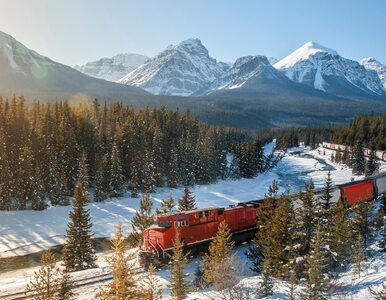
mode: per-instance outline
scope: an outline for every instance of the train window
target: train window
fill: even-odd
[[[203,216],[203,212],[198,212],[198,218],[202,218]]]
[[[217,213],[219,215],[223,215],[224,213],[224,211],[222,210],[218,210]]]
[[[182,221],[176,221],[174,222],[175,224],[176,229],[178,227],[183,227],[188,226],[188,221],[186,220]]]
[[[211,211],[207,210],[206,212],[205,210],[205,215],[206,217],[210,216]]]
[[[160,227],[171,227],[171,222],[169,221],[160,221],[159,224]]]

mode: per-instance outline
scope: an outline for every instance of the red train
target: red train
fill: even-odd
[[[167,259],[167,253],[173,248],[173,241],[178,229],[182,240],[183,240],[185,247],[199,251],[207,245],[216,234],[218,226],[221,221],[226,221],[232,233],[233,237],[236,241],[244,241],[252,238],[256,230],[256,217],[258,217],[258,211],[264,200],[255,200],[241,203],[236,206],[215,208],[200,209],[191,211],[173,212],[166,214],[160,214],[155,217],[155,224],[143,231],[143,240],[140,246],[140,260],[142,264],[146,264],[150,261],[154,264],[158,264]],[[350,206],[359,201],[365,201],[386,193],[386,173],[363,180],[344,184],[336,186],[333,192],[332,202],[337,202],[342,196]],[[320,196],[323,190],[316,190],[315,197]]]
[[[349,146],[337,144],[330,143],[324,142],[323,141],[322,145],[324,148],[332,150],[341,151],[341,152],[345,151],[345,150],[347,146],[348,151],[351,152],[351,147]],[[377,150],[376,152],[376,156],[378,160],[386,161],[386,151],[381,150]],[[367,148],[364,148],[364,154],[367,158],[369,155],[371,150]]]

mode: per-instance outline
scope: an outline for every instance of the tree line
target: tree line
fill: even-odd
[[[102,201],[110,197],[120,196],[128,190],[134,198],[140,192],[153,192],[156,187],[163,186],[171,187],[210,183],[220,178],[235,177],[250,177],[267,170],[274,161],[272,157],[264,163],[263,145],[267,140],[256,141],[256,137],[243,130],[209,125],[200,121],[188,112],[172,111],[161,108],[135,110],[120,103],[108,105],[102,104],[97,100],[89,104],[70,106],[68,102],[43,103],[35,102],[30,106],[26,107],[25,100],[21,97],[9,100],[0,97],[0,210],[27,209],[42,210],[48,205],[67,205],[74,193],[77,179],[87,173],[84,183],[86,190],[92,191],[91,200]],[[229,166],[229,155],[235,157],[233,164]]]
[[[317,126],[284,128],[278,129],[264,130],[260,131],[258,135],[261,137],[269,138],[277,138],[277,143],[279,147],[285,149],[298,146],[301,141],[307,146],[314,147],[323,142],[329,142],[353,146],[360,140],[362,141],[364,146],[370,149],[373,148],[377,150],[386,150],[386,117],[384,114],[380,115],[371,114],[354,117],[348,125],[332,125],[320,127]]]

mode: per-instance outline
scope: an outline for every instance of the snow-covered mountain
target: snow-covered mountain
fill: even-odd
[[[248,56],[242,57],[237,59],[231,68],[221,77],[217,79],[210,85],[206,88],[206,92],[209,93],[218,90],[236,89],[248,84],[249,80],[258,78],[261,79],[279,79],[283,77],[283,75],[275,69],[273,68],[266,56],[257,55],[259,56]],[[253,88],[253,85],[249,85],[249,88]]]
[[[369,57],[370,58],[366,58],[362,59],[360,63],[367,69],[370,70],[376,71],[386,91],[386,66],[381,63],[377,60],[375,58]]]
[[[29,49],[11,36],[5,33],[0,31],[0,89],[4,95],[7,91],[14,93],[21,93],[24,95],[31,93],[37,95],[49,95],[50,97],[61,92],[61,97],[78,93],[84,93],[92,96],[102,97],[125,98],[130,95],[148,95],[145,91],[135,87],[125,86],[88,76],[68,66],[56,62]]]
[[[83,65],[78,65],[74,67],[74,68],[87,75],[106,80],[115,82],[119,80],[135,69],[146,61],[148,57],[143,55],[130,53],[116,55],[110,58],[102,58],[96,61],[90,62]]]
[[[355,61],[341,57],[336,51],[323,46],[314,42],[309,42],[304,45],[292,53],[275,64],[274,67],[283,72],[289,78],[294,81],[312,86],[316,89],[342,96],[385,96],[385,89],[375,71],[365,69],[365,67]]]
[[[119,81],[120,83],[127,84],[143,88],[153,94],[162,95],[180,95],[187,96],[193,94],[222,76],[230,68],[228,64],[217,61],[209,56],[208,50],[204,47],[199,39],[188,39],[177,45],[169,45],[167,49],[150,59],[133,71]]]

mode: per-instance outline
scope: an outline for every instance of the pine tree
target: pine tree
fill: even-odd
[[[309,251],[313,236],[315,232],[316,228],[317,216],[319,209],[316,205],[314,199],[314,185],[312,181],[305,185],[305,191],[300,193],[300,198],[301,204],[297,211],[299,219],[299,232],[300,244],[302,247],[301,251],[301,255],[307,254]]]
[[[353,254],[354,269],[354,273],[360,277],[361,275],[362,268],[362,264],[366,257],[365,252],[365,246],[361,234],[358,234],[355,242]]]
[[[79,170],[79,174],[78,181],[81,182],[83,187],[87,190],[89,186],[89,179],[88,170],[87,157],[85,152],[83,152],[80,159]]]
[[[263,262],[262,271],[261,278],[262,276],[262,282],[259,284],[258,289],[258,293],[260,297],[266,297],[273,294],[273,269],[269,258],[265,258]]]
[[[137,280],[133,277],[137,274],[134,269],[133,257],[126,254],[127,249],[126,240],[122,232],[122,225],[118,224],[115,229],[115,234],[112,240],[112,244],[113,256],[106,259],[111,269],[113,277],[112,282],[110,283],[97,293],[97,298],[104,300],[116,300],[137,299],[139,300],[144,299],[142,294],[137,285]]]
[[[296,272],[292,270],[290,271],[289,284],[289,285],[287,297],[290,300],[295,300],[296,298],[296,285],[298,281],[297,282]]]
[[[373,211],[373,201],[358,201],[352,209],[354,214],[351,219],[352,231],[354,235],[360,235],[363,241],[366,248],[372,236],[372,227],[370,221],[371,212]]]
[[[123,174],[122,166],[120,157],[120,153],[117,145],[114,143],[112,148],[111,161],[110,180],[109,185],[110,191],[109,195],[112,197],[118,197],[122,195],[124,191],[125,185],[125,180]]]
[[[67,270],[72,271],[76,271],[83,270],[95,267],[95,251],[92,239],[93,235],[91,231],[92,225],[89,210],[85,208],[89,200],[86,192],[81,182],[78,182],[75,189],[73,204],[73,209],[70,213],[69,218],[70,218],[66,232],[66,236],[67,240],[64,247],[64,264]]]
[[[332,222],[331,220],[332,225],[330,235],[331,233],[331,237],[330,248],[332,253],[336,253],[336,256],[332,266],[336,271],[341,271],[348,259],[350,254],[352,231],[349,223],[349,211],[344,200],[345,199],[341,199],[333,206],[332,217],[331,215]]]
[[[197,205],[194,197],[187,187],[185,187],[183,196],[179,199],[178,204],[178,210],[181,211],[186,211],[193,210],[197,209]]]
[[[331,200],[333,197],[334,188],[332,180],[330,170],[327,175],[327,176],[324,187],[322,196],[320,197],[321,211],[321,215],[322,221],[321,219],[321,224],[325,225],[324,224],[329,221],[330,217],[331,205]]]
[[[18,169],[18,176],[15,184],[16,188],[16,196],[19,208],[23,210],[27,208],[27,204],[31,201],[31,195],[33,195],[36,189],[36,183],[34,178],[30,175],[34,173],[33,156],[30,146],[24,146],[21,150],[18,163],[19,164]]]
[[[142,278],[141,285],[143,292],[143,300],[161,300],[162,298],[162,290],[160,290],[159,285],[159,279],[155,277],[155,268],[151,263],[147,269],[146,275]]]
[[[104,200],[108,198],[110,188],[109,187],[108,161],[106,155],[101,156],[96,163],[95,180],[95,186],[94,197],[95,201],[99,202]]]
[[[170,281],[171,295],[173,299],[177,300],[181,300],[185,299],[187,294],[189,290],[188,282],[185,278],[184,270],[186,263],[186,258],[183,252],[183,244],[181,240],[179,231],[178,230],[174,239],[173,248],[173,252],[171,260],[171,276]]]
[[[326,292],[329,282],[328,275],[324,272],[325,262],[324,243],[319,224],[318,224],[315,238],[311,245],[310,255],[307,258],[307,279],[306,288],[303,294],[303,298],[309,300],[319,300],[326,299]]]
[[[133,231],[129,235],[130,244],[134,246],[138,245],[142,238],[142,231],[151,226],[154,222],[154,217],[152,211],[153,203],[151,199],[150,194],[144,193],[141,200],[139,209],[134,216],[132,220],[132,227]]]
[[[371,176],[378,167],[378,164],[376,154],[375,147],[376,146],[372,145],[369,155],[369,157],[366,164],[366,174],[367,176]]]
[[[172,211],[175,206],[174,198],[173,197],[172,192],[170,192],[169,197],[168,199],[164,200],[161,201],[161,212],[163,213],[167,213]]]
[[[363,142],[360,138],[355,145],[354,147],[352,161],[353,173],[356,174],[363,174],[365,173],[366,159],[365,161],[364,150]]]
[[[26,298],[34,300],[69,300],[74,298],[74,294],[71,290],[71,282],[69,279],[69,275],[65,269],[60,269],[59,267],[55,267],[55,262],[54,255],[50,252],[43,252],[40,263],[41,265],[39,270],[34,273],[34,277],[27,286]]]
[[[42,180],[40,168],[37,166],[34,173],[34,183],[32,186],[32,191],[31,189],[32,194],[30,196],[32,208],[34,210],[43,210],[46,206],[44,201],[45,197],[44,192],[44,188]]]
[[[221,290],[229,286],[232,282],[233,267],[232,263],[233,259],[230,255],[230,252],[234,245],[234,241],[231,239],[231,235],[230,230],[226,222],[222,221],[219,225],[216,235],[212,241],[209,246],[208,252],[205,256],[203,262],[204,275],[204,279],[207,284],[212,284],[216,290]]]

